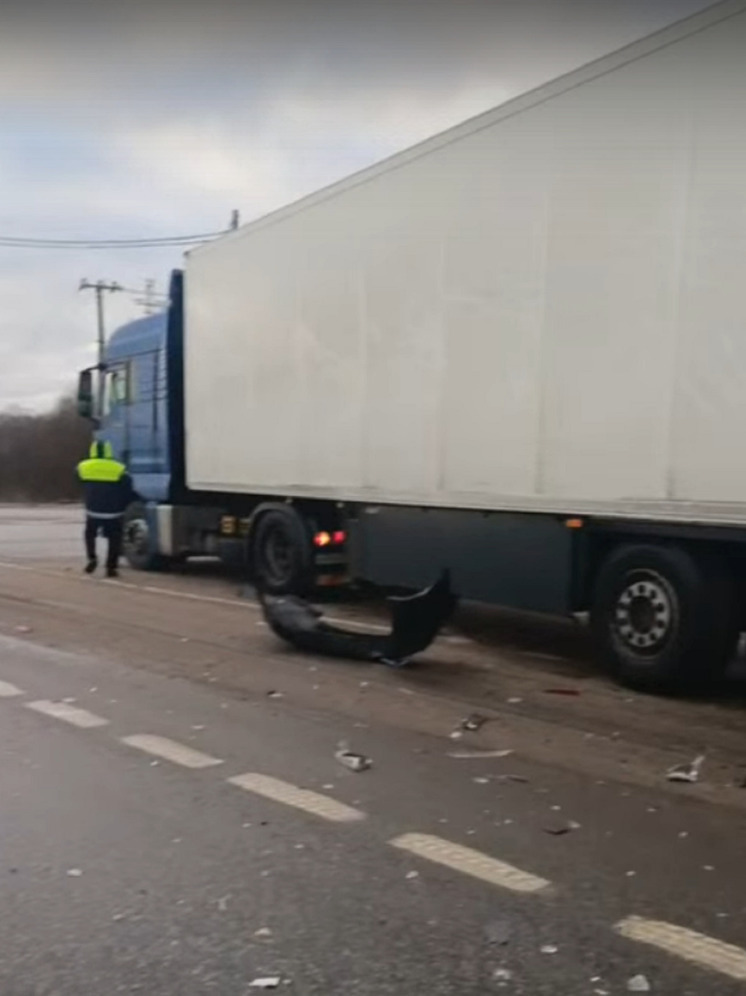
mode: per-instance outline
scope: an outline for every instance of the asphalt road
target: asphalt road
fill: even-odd
[[[502,709],[490,702],[488,725],[454,740],[446,734],[466,706],[455,685],[432,687],[441,656],[472,653],[466,643],[447,644],[412,677],[289,655],[271,642],[253,608],[200,574],[148,583],[126,573],[122,585],[84,579],[53,547],[78,533],[72,513],[1,512],[0,520],[0,694],[2,845],[0,852],[0,992],[5,996],[108,996],[112,993],[250,995],[259,980],[277,980],[277,992],[339,996],[522,994],[526,996],[599,996],[636,991],[692,996],[746,992],[746,913],[741,870],[746,814],[737,793],[708,794],[701,785],[673,786],[655,776],[667,749],[643,736],[656,712],[677,754],[692,736],[717,747],[723,759],[734,754],[743,714],[731,704],[632,702],[588,677],[575,709],[593,702],[599,727],[617,725],[608,738],[573,729],[590,717],[572,712],[563,729],[521,677],[501,675]],[[334,756],[340,740],[373,760],[371,769],[353,773]],[[526,708],[506,701],[522,679]],[[616,766],[619,740],[636,765]],[[556,731],[548,748],[533,742],[551,726]],[[590,758],[573,754],[576,733]],[[489,680],[474,663],[471,680]]]

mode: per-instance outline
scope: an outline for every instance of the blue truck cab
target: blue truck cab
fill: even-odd
[[[216,556],[231,564],[242,563],[255,573],[254,555],[261,553],[260,571],[267,575],[271,589],[298,589],[321,569],[323,576],[335,581],[346,562],[340,548],[344,545],[336,512],[320,503],[306,509],[302,520],[291,511],[283,495],[274,497],[199,492],[188,488],[185,461],[183,272],[175,271],[171,274],[168,305],[164,311],[127,323],[112,334],[106,346],[101,367],[81,371],[77,402],[80,414],[93,420],[96,437],[111,442],[115,457],[128,467],[138,499],[126,512],[124,526],[124,553],[132,567],[145,570],[160,569],[193,556]],[[94,411],[94,375],[104,378],[102,412]]]

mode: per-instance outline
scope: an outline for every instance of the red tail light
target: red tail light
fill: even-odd
[[[340,530],[333,533],[332,540],[335,545],[343,545],[346,541],[346,532]]]

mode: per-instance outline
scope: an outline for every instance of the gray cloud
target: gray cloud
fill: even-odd
[[[235,206],[248,218],[264,212],[708,4],[694,0],[447,0],[293,2],[289,0],[165,4],[68,4],[2,8],[0,28],[0,234],[130,236],[210,229],[223,225]],[[131,285],[153,275],[165,282],[170,267],[180,262],[180,252],[40,253],[0,250],[0,407],[15,402],[39,407],[50,403],[89,358],[93,326],[92,303],[75,292],[80,277],[109,277]],[[109,302],[112,323],[137,314],[132,302],[123,295]]]

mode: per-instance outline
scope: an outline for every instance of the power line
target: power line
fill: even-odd
[[[142,248],[160,248],[177,247],[210,240],[225,234],[232,229],[227,229],[214,232],[168,238],[150,239],[66,240],[41,239],[0,236],[0,246],[8,248],[52,249],[111,249]]]
[[[76,238],[62,239],[28,236],[0,235],[0,248],[55,249],[83,249],[87,250],[100,249],[160,248],[185,246],[214,239],[235,230],[238,226],[239,214],[233,210],[228,228],[212,232],[159,237],[92,239],[82,239]]]

